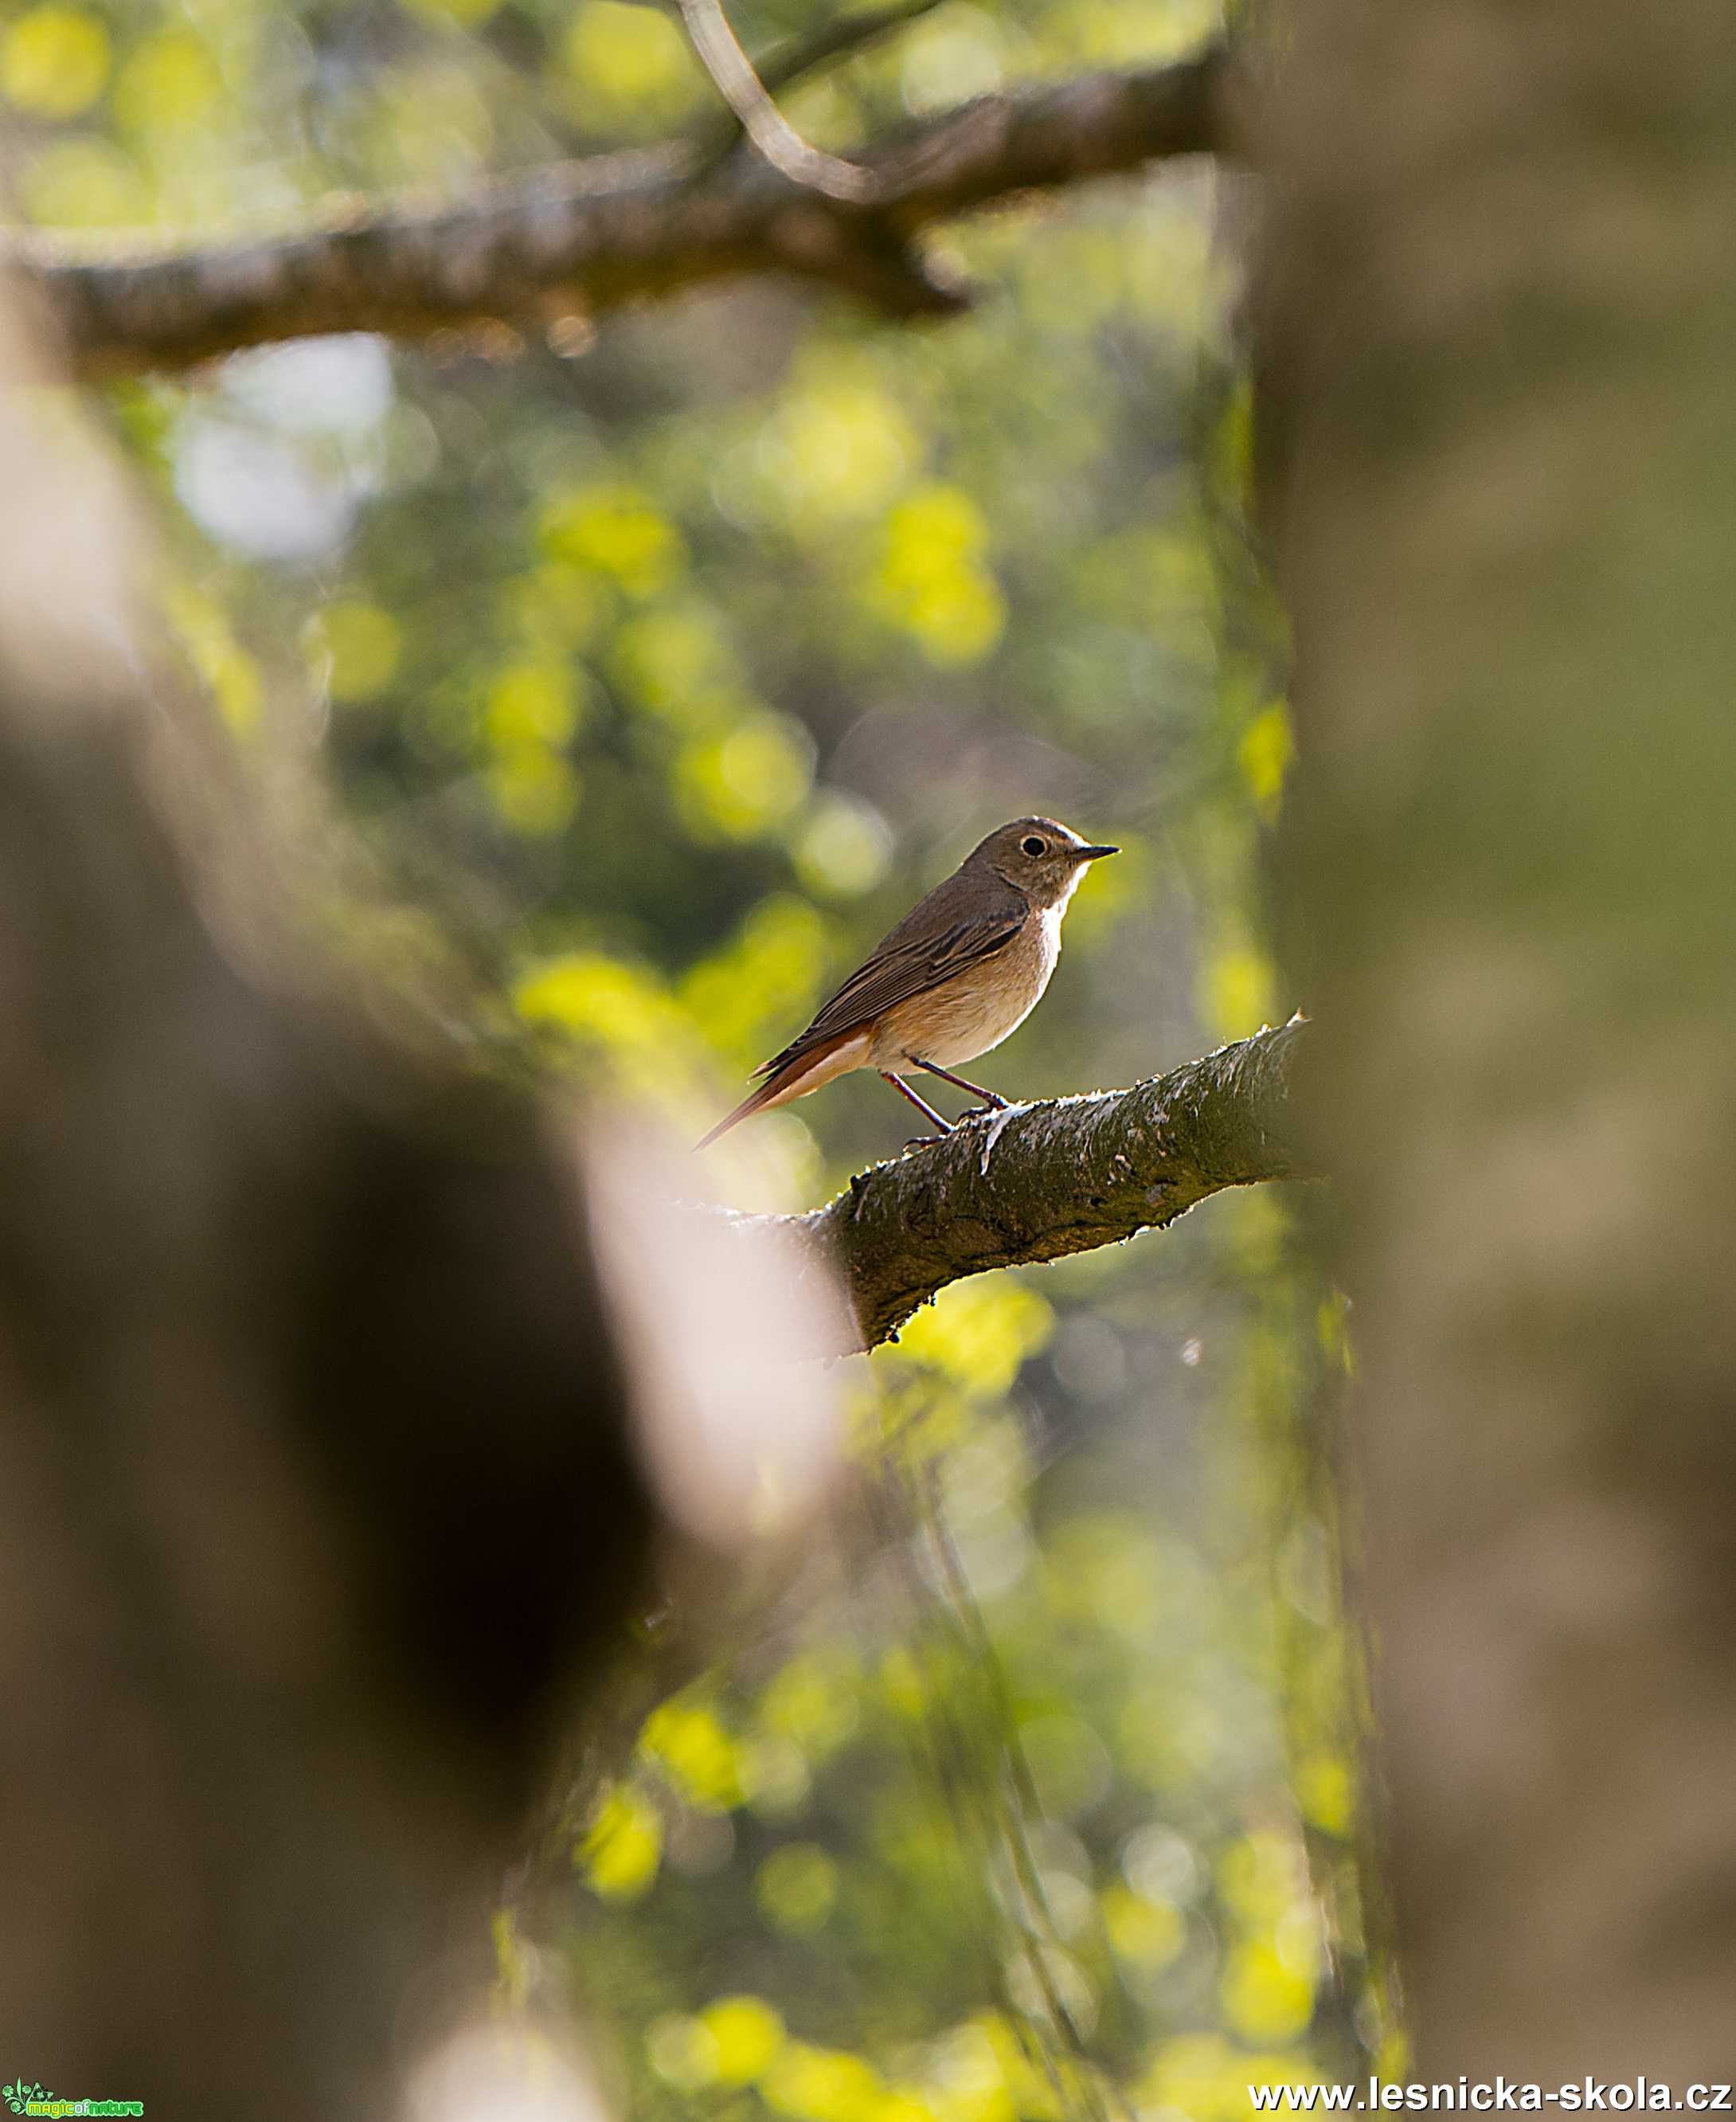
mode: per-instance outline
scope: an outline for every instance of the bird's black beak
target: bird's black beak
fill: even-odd
[[[1118,846],[1105,844],[1080,846],[1074,850],[1076,859],[1082,862],[1093,860],[1118,853],[1121,851]]]

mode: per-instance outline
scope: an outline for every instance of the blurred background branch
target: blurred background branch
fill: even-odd
[[[823,153],[802,138],[786,120],[740,42],[719,0],[679,0],[679,11],[696,55],[738,123],[765,160],[793,182],[838,199],[861,202],[871,195],[874,180],[865,172],[838,157]]]
[[[810,78],[826,68],[868,48],[872,44],[931,13],[945,0],[888,0],[888,4],[837,16],[805,35],[782,43],[756,63],[756,72],[765,91],[772,96]],[[732,121],[718,129],[725,144],[731,143],[742,129],[741,120],[732,115]]]
[[[1066,186],[1159,159],[1215,152],[1225,147],[1225,54],[1216,45],[1180,63],[1006,91],[942,113],[861,152],[860,195],[829,197],[754,159],[707,160],[689,146],[549,166],[483,184],[460,199],[432,206],[350,204],[339,215],[277,237],[130,246],[124,255],[73,256],[52,238],[13,236],[0,259],[43,292],[69,361],[86,377],[180,367],[245,347],[311,334],[372,330],[413,339],[485,319],[540,325],[732,275],[772,272],[831,285],[894,317],[950,313],[968,299],[958,285],[924,259],[915,240],[931,225],[1029,192]]]

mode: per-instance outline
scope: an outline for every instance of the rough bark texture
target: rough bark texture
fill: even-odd
[[[824,1208],[791,1219],[741,1218],[744,1229],[769,1220],[792,1226],[840,1274],[850,1298],[862,1348],[887,1339],[942,1288],[964,1277],[1011,1265],[1045,1262],[1167,1226],[1202,1200],[1230,1186],[1307,1176],[1307,1166],[1295,1147],[1287,1104],[1295,1050],[1305,1027],[1299,1018],[1130,1088],[1022,1105],[963,1123],[952,1135],[864,1173]]]
[[[492,318],[539,325],[730,275],[774,271],[832,285],[898,317],[946,313],[964,305],[968,293],[924,261],[917,238],[930,225],[1015,196],[1220,147],[1226,133],[1224,55],[1216,48],[1184,63],[990,96],[916,127],[856,157],[867,184],[862,198],[838,199],[796,184],[744,149],[721,157],[688,147],[538,169],[448,203],[353,207],[309,231],[166,250],[143,245],[120,256],[76,257],[48,238],[15,237],[0,258],[45,295],[72,366],[89,376],[181,367],[240,347],[312,334],[370,330],[411,339]]]
[[[1421,2072],[1539,2078],[1729,2079],[1736,1956],[1736,16],[1725,0],[1568,0],[1506,10],[1450,0],[1300,0],[1266,124],[1276,177],[1265,288],[1273,524],[1297,641],[1300,761],[1283,868],[1290,982],[1320,1019],[1311,1142],[1339,1190],[1360,1358],[1349,1437],[1360,1470],[1399,1937]]]

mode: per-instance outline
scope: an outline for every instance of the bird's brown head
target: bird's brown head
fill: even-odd
[[[988,835],[968,858],[965,867],[991,870],[1024,893],[1037,908],[1065,904],[1090,862],[1119,852],[1116,847],[1087,842],[1066,826],[1049,817],[1033,816],[1015,820]]]

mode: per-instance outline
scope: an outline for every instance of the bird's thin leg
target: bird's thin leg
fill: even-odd
[[[914,1056],[909,1056],[912,1065],[945,1080],[973,1096],[983,1100],[987,1109],[1008,1110],[1010,1101],[996,1091],[976,1085],[938,1065]]]
[[[924,1113],[940,1131],[938,1136],[919,1138],[906,1147],[917,1146],[921,1143],[940,1139],[953,1132],[952,1124],[911,1088],[902,1078],[890,1072],[881,1070],[884,1079]]]

